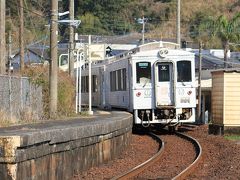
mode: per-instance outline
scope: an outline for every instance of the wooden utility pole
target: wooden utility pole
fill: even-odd
[[[199,67],[198,82],[198,121],[201,122],[202,120],[202,114],[201,110],[202,112],[201,103],[202,105],[201,98],[201,83],[202,67],[202,43],[200,40],[199,45]]]
[[[51,55],[49,71],[49,81],[50,97],[50,101],[49,110],[50,118],[56,118],[57,114],[57,102],[58,92],[57,94],[58,88],[58,56],[57,58],[58,52],[58,44],[57,40],[58,32],[58,0],[51,0],[51,21],[50,40],[50,45]]]
[[[6,72],[6,51],[5,47],[6,43],[5,34],[5,0],[1,0],[0,5],[0,74],[5,74]]]
[[[74,77],[74,28],[71,21],[75,20],[74,19],[74,0],[69,0],[69,16],[70,20],[69,29],[69,73],[72,78]]]
[[[179,44],[180,46],[181,40],[181,25],[180,21],[181,9],[181,1],[179,0],[177,0],[177,23],[176,21],[177,32],[176,36],[177,40],[177,44]]]
[[[142,44],[146,43],[145,42],[145,19],[143,15],[142,22],[143,20],[142,29]]]
[[[23,4],[23,0],[19,0],[19,20],[20,24],[19,31],[19,38],[20,54],[20,71],[23,72],[24,68],[24,38],[23,40],[24,36],[23,38],[24,32],[24,19]]]
[[[12,42],[11,33],[11,29],[8,33],[8,68],[7,66],[8,70],[8,74],[10,74],[11,70],[11,61],[12,47]]]

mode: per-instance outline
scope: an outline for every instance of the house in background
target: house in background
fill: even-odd
[[[42,64],[46,62],[49,62],[50,59],[49,46],[37,45],[32,45],[34,46],[29,46],[25,49],[24,58],[24,62],[26,66],[33,65],[37,65]],[[17,52],[16,54],[12,56],[11,62],[11,66],[13,70],[17,70],[20,69],[20,52]]]

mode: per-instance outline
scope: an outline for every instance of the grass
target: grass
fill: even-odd
[[[225,139],[235,141],[240,140],[240,135],[225,135],[224,137]]]

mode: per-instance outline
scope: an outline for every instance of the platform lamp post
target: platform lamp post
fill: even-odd
[[[82,45],[79,49],[78,47],[77,54],[77,60],[76,77],[76,113],[77,113],[81,112],[81,88],[82,84],[81,79],[81,73],[82,65],[84,65],[83,61],[86,56],[85,50],[85,46],[83,43]]]
[[[89,115],[93,115],[92,106],[92,79],[91,75],[92,77],[91,67],[92,63],[91,54],[91,47],[90,49],[91,43],[91,35],[89,35],[89,44],[88,49],[89,47],[88,51],[89,55],[88,59],[89,57],[88,61],[89,59],[88,63],[89,71],[89,109],[88,113]]]

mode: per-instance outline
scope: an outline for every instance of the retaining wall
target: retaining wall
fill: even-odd
[[[8,180],[26,180],[31,179],[38,180],[61,180],[72,179],[73,175],[78,172],[86,170],[90,167],[95,166],[108,161],[118,156],[128,145],[131,139],[132,123],[132,115],[121,112],[115,112],[106,117],[97,116],[93,119],[71,120],[65,121],[49,122],[41,124],[29,125],[6,128],[0,128],[0,179]]]

